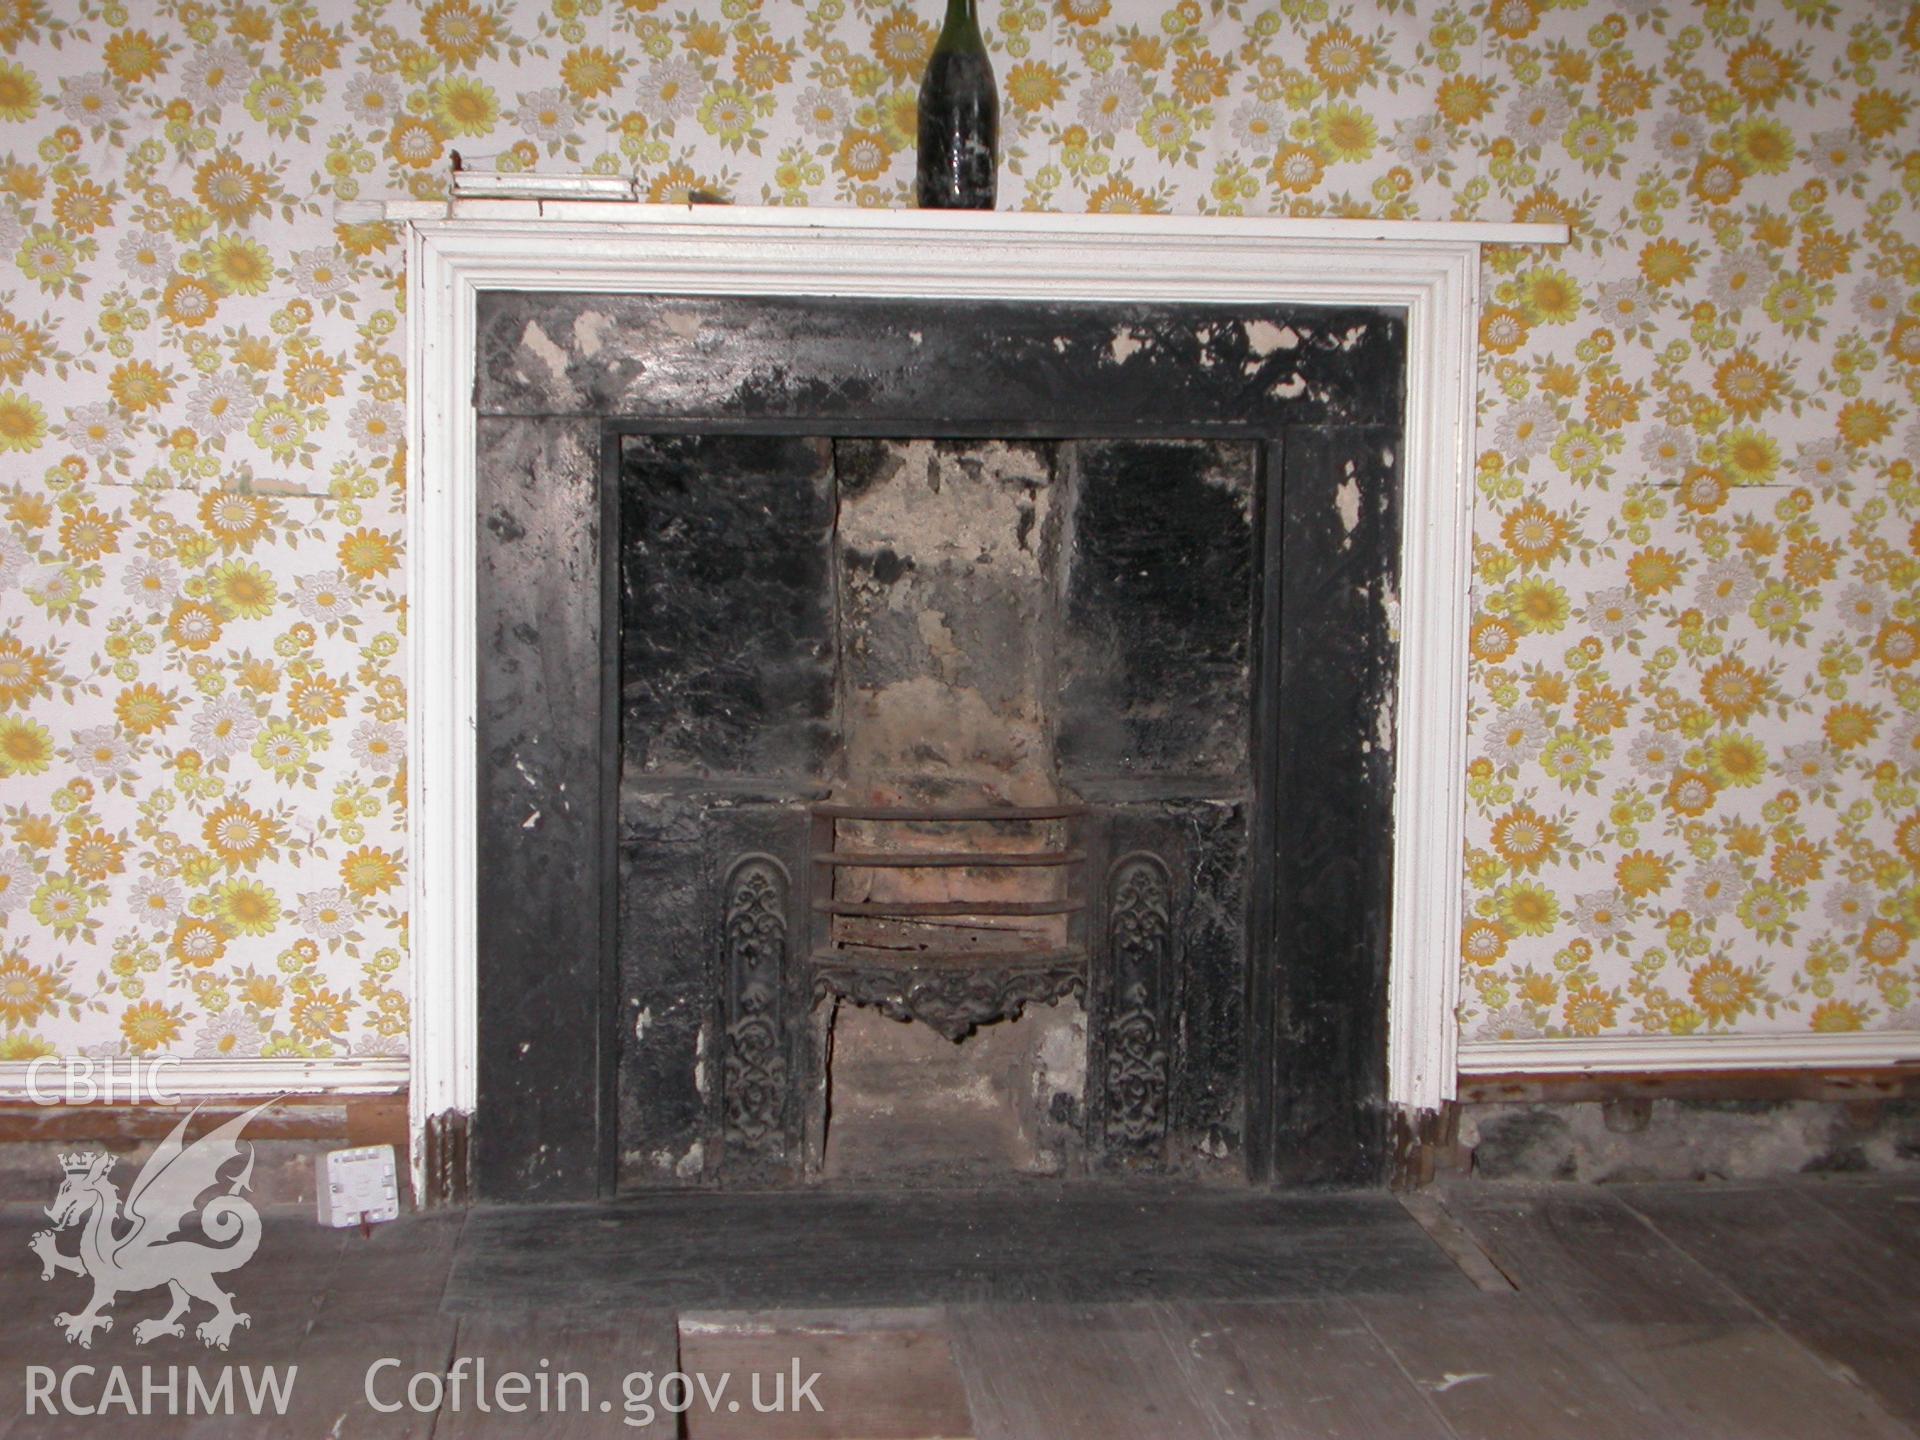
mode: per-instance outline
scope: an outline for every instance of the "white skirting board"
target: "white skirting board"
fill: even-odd
[[[1458,1052],[1461,1074],[1515,1073],[1533,1075],[1920,1066],[1920,1032],[1852,1032],[1835,1034],[1677,1037],[1637,1036],[1462,1043]],[[276,1094],[357,1096],[405,1093],[409,1084],[409,1061],[403,1057],[319,1060],[182,1058],[164,1061],[157,1071],[145,1071],[187,1103]],[[36,1084],[30,1084],[31,1061],[0,1062],[0,1104],[56,1096],[61,1104],[99,1103],[99,1088],[111,1078],[115,1103],[128,1100],[130,1056],[90,1061],[91,1069],[77,1072],[70,1088],[64,1056],[39,1062]]]
[[[147,1087],[158,1087],[162,1104],[175,1096],[186,1105],[229,1098],[277,1095],[336,1095],[343,1097],[406,1092],[411,1064],[405,1057],[312,1060],[243,1058],[219,1059],[113,1056],[69,1061],[67,1057],[0,1062],[0,1103],[82,1104],[131,1102],[136,1083],[141,1103],[150,1103]]]
[[[1817,1069],[1920,1065],[1920,1032],[1884,1031],[1819,1034],[1721,1035],[1685,1037],[1655,1035],[1462,1043],[1457,1054],[1461,1074],[1512,1073],[1529,1075],[1779,1069]]]

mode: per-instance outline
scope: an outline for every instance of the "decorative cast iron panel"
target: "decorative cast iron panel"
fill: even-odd
[[[1168,1061],[1164,996],[1173,961],[1172,884],[1167,866],[1156,856],[1138,851],[1114,861],[1108,876],[1107,978],[1110,1012],[1107,1020],[1104,1077],[1106,1096],[1106,1138],[1110,1148],[1144,1156],[1158,1153],[1166,1134]]]
[[[771,856],[749,854],[736,862],[729,873],[724,894],[724,939],[727,986],[726,1045],[724,1063],[725,1141],[730,1159],[745,1153],[775,1161],[784,1156],[787,1084],[786,1037],[781,999],[786,969],[789,881],[785,868]]]
[[[1028,1004],[1051,1004],[1067,997],[1084,995],[1086,964],[1084,956],[1075,955],[997,963],[984,954],[975,962],[931,968],[905,968],[893,963],[862,963],[856,960],[817,961],[813,965],[813,991],[816,1002],[831,993],[859,1005],[875,1007],[892,1018],[924,1022],[951,1041],[960,1041],[980,1025],[1019,1018]]]

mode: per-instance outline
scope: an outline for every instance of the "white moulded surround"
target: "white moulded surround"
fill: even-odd
[[[476,945],[475,300],[481,290],[1375,306],[1403,313],[1408,339],[1402,493],[1388,1077],[1391,1104],[1430,1111],[1454,1095],[1460,914],[1475,362],[1481,244],[1563,244],[1565,227],[1538,225],[672,207],[574,201],[496,200],[369,207],[353,216],[409,223],[409,509],[408,520],[412,1113],[416,1167],[426,1117],[476,1106]]]
[[[1835,1069],[1920,1064],[1920,1035],[1909,1031],[1676,1036],[1666,1035],[1603,1036],[1586,1039],[1534,1039],[1466,1043],[1459,1046],[1458,1067],[1462,1074],[1609,1074],[1688,1071],[1713,1072],[1747,1069]]]
[[[392,1094],[409,1085],[409,1061],[400,1058],[282,1059],[112,1055],[108,1056],[51,1056],[35,1061],[0,1062],[0,1103],[81,1104],[141,1100],[190,1103],[231,1098],[305,1094],[352,1095]]]

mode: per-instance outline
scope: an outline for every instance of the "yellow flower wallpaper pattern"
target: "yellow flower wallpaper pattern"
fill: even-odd
[[[1920,223],[1920,5],[1903,0],[1492,0],[1488,3],[989,0],[982,6],[1003,100],[1002,205],[1043,209],[1566,221],[1571,247],[1493,253],[1482,325],[1462,1034],[1474,1038],[1920,1029],[1915,938],[1920,929]],[[321,1057],[405,1052],[402,249],[392,227],[335,222],[336,201],[442,195],[452,152],[494,168],[634,172],[662,202],[705,188],[756,205],[908,205],[917,78],[939,22],[938,3],[625,0],[0,0],[0,1059],[69,1052]]]

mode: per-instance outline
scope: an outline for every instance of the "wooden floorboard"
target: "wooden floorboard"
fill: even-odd
[[[305,1209],[263,1209],[260,1244],[250,1262],[220,1279],[248,1323],[234,1330],[227,1350],[209,1349],[193,1332],[209,1311],[197,1301],[183,1319],[182,1337],[160,1336],[143,1345],[135,1338],[139,1322],[165,1314],[170,1299],[165,1288],[121,1294],[110,1309],[112,1329],[96,1333],[90,1349],[68,1343],[53,1321],[57,1313],[82,1309],[91,1293],[90,1283],[66,1271],[43,1283],[39,1263],[26,1248],[29,1237],[47,1224],[38,1207],[8,1207],[0,1215],[0,1257],[5,1257],[0,1308],[0,1435],[12,1440],[67,1435],[153,1437],[157,1440],[198,1440],[216,1435],[258,1435],[264,1422],[250,1415],[220,1416],[157,1413],[129,1417],[117,1405],[99,1416],[27,1416],[25,1410],[27,1366],[45,1366],[60,1374],[76,1366],[93,1366],[95,1375],[75,1380],[74,1399],[93,1406],[105,1399],[106,1372],[117,1365],[130,1377],[136,1404],[144,1404],[139,1377],[150,1366],[162,1382],[169,1367],[180,1367],[177,1409],[188,1409],[185,1367],[197,1367],[212,1386],[222,1366],[285,1369],[317,1299],[331,1282],[339,1250],[339,1235],[318,1229]],[[75,1231],[60,1234],[59,1247],[71,1253],[76,1243]],[[165,1412],[164,1391],[155,1393],[155,1408]]]
[[[237,1307],[249,1313],[249,1325],[236,1333],[226,1356],[172,1341],[178,1350],[164,1359],[206,1367],[223,1359],[236,1364],[272,1365],[283,1372],[300,1364],[300,1357],[329,1294],[341,1280],[341,1271],[352,1263],[348,1258],[348,1232],[318,1227],[310,1210],[303,1207],[274,1210],[263,1217],[262,1245],[252,1262],[232,1278]],[[271,1432],[277,1422],[285,1434],[314,1392],[309,1380],[295,1370],[292,1404],[286,1422],[245,1413],[181,1418],[187,1440],[245,1440]]]
[[[458,1317],[451,1355],[462,1363],[462,1391],[457,1403],[449,1396],[432,1431],[435,1440],[500,1440],[537,1433],[544,1440],[573,1440],[618,1434],[645,1437],[676,1437],[680,1430],[674,1416],[653,1402],[658,1379],[680,1368],[675,1319],[669,1310],[636,1310],[614,1315],[582,1313],[578,1308],[558,1311],[504,1310]],[[526,1414],[500,1408],[500,1379],[511,1371],[527,1377],[526,1392],[508,1391],[505,1403],[528,1406]]]
[[[456,1310],[571,1303],[749,1309],[790,1306],[883,1307],[937,1303],[1112,1303],[1163,1298],[1278,1299],[1374,1292],[1469,1291],[1472,1285],[1388,1194],[1289,1196],[1092,1189],[988,1194],[659,1194],[592,1208],[473,1211],[447,1299]]]
[[[37,1207],[0,1206],[0,1440],[58,1440],[77,1435],[192,1440],[243,1437],[457,1440],[611,1434],[836,1438],[850,1427],[870,1440],[955,1431],[987,1440],[1708,1440],[1920,1440],[1920,1185],[1854,1180],[1767,1185],[1447,1186],[1438,1199],[1516,1289],[1477,1289],[1389,1196],[1186,1196],[1134,1190],[1028,1196],[682,1195],[614,1205],[411,1217],[362,1235],[319,1228],[305,1211],[264,1210],[260,1252],[226,1281],[250,1321],[224,1353],[168,1336],[137,1346],[133,1326],[165,1309],[164,1291],[125,1295],[91,1351],[67,1345],[51,1318],[86,1303],[87,1282],[66,1273],[43,1285],[26,1239],[47,1222]],[[26,1417],[21,1410],[27,1366],[298,1366],[294,1414],[284,1420],[195,1416]],[[627,1374],[687,1368],[762,1371],[780,1359],[822,1369],[821,1397],[844,1396],[844,1411],[775,1428],[726,1412],[680,1426],[657,1405],[653,1429],[623,1425]],[[478,1410],[470,1377],[461,1407],[380,1415],[365,1404],[367,1366],[392,1356],[381,1393],[397,1397],[414,1371],[440,1375],[456,1355],[532,1374],[573,1370],[589,1376],[594,1411],[516,1415]],[[686,1345],[688,1330],[758,1336],[751,1345]],[[876,1296],[933,1296],[884,1310]],[[864,1297],[823,1311],[822,1295]]]
[[[1462,1225],[1447,1210],[1437,1195],[1427,1192],[1399,1196],[1402,1206],[1439,1248],[1449,1256],[1478,1289],[1493,1294],[1509,1294],[1514,1289],[1511,1279],[1502,1272]]]
[[[418,1372],[441,1372],[451,1356],[457,1321],[441,1309],[446,1278],[465,1217],[456,1214],[408,1217],[376,1228],[365,1238],[356,1230],[341,1231],[342,1258],[291,1358],[298,1364],[299,1416],[237,1432],[251,1439],[306,1440],[325,1435],[382,1440],[430,1436],[436,1415],[413,1409],[402,1402],[408,1377]],[[400,1410],[384,1414],[368,1404],[368,1368],[387,1358],[399,1362],[376,1376],[375,1392],[386,1403],[401,1403]]]
[[[1861,1179],[1804,1185],[1795,1191],[1840,1219],[1851,1229],[1877,1244],[1889,1282],[1911,1295],[1920,1296],[1920,1184]]]
[[[1505,1294],[1441,1297],[1360,1297],[1347,1301],[1461,1440],[1675,1440],[1687,1433],[1579,1329],[1511,1289]]]
[[[1676,1433],[1692,1440],[1801,1440],[1833,1433],[1882,1440],[1912,1440],[1911,1433],[1865,1392],[1847,1382],[1652,1228],[1614,1193],[1566,1186],[1539,1190],[1465,1186],[1449,1195],[1448,1203],[1525,1295],[1569,1324],[1675,1421]]]
[[[958,1440],[971,1440],[975,1433],[964,1384],[954,1355],[951,1325],[944,1310],[918,1307],[907,1310],[742,1312],[689,1312],[680,1325],[681,1367],[708,1380],[699,1401],[686,1415],[686,1440]],[[724,1377],[732,1396],[720,1403],[717,1377]]]
[[[1171,1350],[1166,1332],[1149,1304],[1091,1306],[1033,1305],[962,1306],[950,1310],[955,1358],[963,1375],[977,1440],[1206,1440],[1229,1440],[1245,1431],[1222,1430],[1211,1424]]]
[[[1449,1428],[1345,1300],[1308,1300],[1278,1303],[1183,1302],[1152,1307],[1208,1433],[1257,1440],[1452,1440]]]
[[[1831,1207],[1823,1190],[1809,1188],[1640,1187],[1629,1190],[1623,1198],[1665,1237],[1792,1336],[1860,1380],[1890,1412],[1911,1424],[1920,1424],[1920,1368],[1915,1365],[1916,1336],[1920,1336],[1920,1266],[1913,1232],[1898,1246],[1883,1243],[1874,1224],[1848,1225],[1844,1215],[1869,1216],[1875,1199],[1891,1207],[1893,1197],[1838,1193]],[[1889,1219],[1920,1219],[1891,1211]]]

